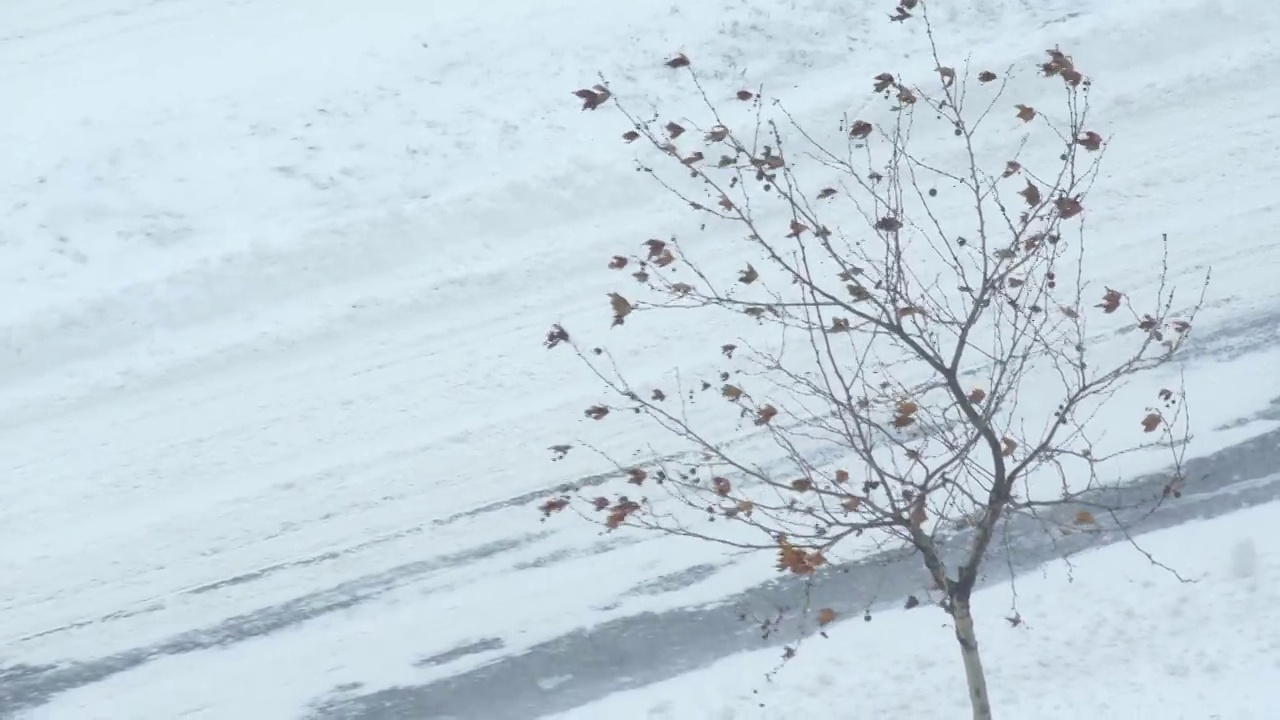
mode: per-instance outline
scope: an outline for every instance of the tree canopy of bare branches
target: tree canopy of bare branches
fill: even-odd
[[[1110,476],[1107,463],[1130,452],[1169,452],[1173,468],[1163,497],[1178,496],[1183,479],[1178,469],[1189,437],[1182,385],[1129,388],[1137,378],[1174,362],[1190,336],[1207,276],[1190,298],[1178,295],[1169,274],[1167,238],[1153,233],[1152,283],[1139,294],[1091,282],[1088,259],[1102,251],[1106,232],[1085,223],[1107,145],[1090,112],[1091,79],[1064,49],[1050,48],[1033,68],[977,69],[940,58],[924,2],[903,1],[890,20],[925,24],[936,68],[928,77],[903,78],[888,67],[864,75],[874,112],[841,120],[838,142],[805,128],[757,88],[712,88],[685,54],[666,61],[672,72],[683,74],[701,106],[700,120],[639,114],[632,100],[607,81],[577,92],[586,109],[611,109],[628,123],[621,139],[641,148],[635,163],[690,213],[693,238],[638,239],[601,263],[620,280],[607,302],[610,332],[655,332],[645,317],[670,312],[697,325],[723,366],[713,373],[680,371],[665,388],[630,383],[627,361],[555,324],[545,343],[577,353],[606,393],[584,416],[600,423],[623,411],[641,415],[670,442],[633,463],[614,458],[620,487],[596,497],[555,496],[542,505],[546,515],[572,507],[610,530],[632,526],[773,552],[780,571],[809,576],[846,541],[895,542],[915,549],[954,623],[975,718],[992,717],[969,601],[1001,521],[1021,513],[1068,532],[1089,530],[1117,508],[1097,501],[1099,489],[1124,479]],[[1054,88],[1055,105],[1035,108],[1010,95],[1029,76]],[[962,529],[967,542],[957,562],[939,548]],[[733,418],[739,437],[724,437],[723,417]],[[1121,437],[1118,448],[1098,442],[1108,432]],[[558,458],[575,445],[553,446]]]

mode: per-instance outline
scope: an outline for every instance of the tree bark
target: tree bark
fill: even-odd
[[[993,715],[987,689],[986,679],[981,659],[968,597],[952,597],[952,613],[955,624],[955,634],[961,650],[973,720],[992,720]]]

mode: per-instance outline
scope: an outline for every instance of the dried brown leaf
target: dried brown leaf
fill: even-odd
[[[1101,302],[1095,306],[1103,309],[1104,313],[1110,314],[1116,311],[1120,307],[1123,297],[1122,293],[1111,288],[1107,288],[1105,293]]]
[[[566,330],[559,324],[553,324],[544,341],[544,346],[548,349],[554,348],[561,343],[568,343],[570,338]]]
[[[1103,139],[1099,134],[1093,131],[1087,131],[1081,137],[1077,138],[1076,143],[1089,151],[1098,151],[1101,147]]]
[[[1068,219],[1076,216],[1083,212],[1083,208],[1078,198],[1068,197],[1060,197],[1055,199],[1054,204],[1058,211],[1059,215],[1062,219]]]
[[[611,307],[613,314],[613,321],[611,326],[618,326],[624,324],[625,317],[632,312],[633,307],[629,301],[618,293],[609,293]]]
[[[691,63],[688,57],[684,53],[680,53],[663,63],[670,68],[679,68],[688,67]]]
[[[778,411],[772,404],[766,404],[757,411],[755,420],[753,421],[755,425],[760,426],[766,425],[774,419],[778,415]]]
[[[1018,193],[1023,196],[1028,206],[1033,207],[1038,206],[1042,201],[1040,189],[1028,179],[1026,188]]]

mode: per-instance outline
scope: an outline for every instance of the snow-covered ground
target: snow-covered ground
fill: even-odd
[[[1280,504],[1274,503],[1145,535],[1142,548],[1168,561],[1181,578],[1155,565],[1124,543],[1047,565],[1016,580],[976,592],[973,601],[993,702],[1001,717],[1050,719],[1163,717],[1190,720],[1261,720],[1274,717],[1280,693],[1274,681],[1280,670],[1280,539],[1269,527],[1280,519]],[[794,658],[784,664],[776,648],[732,656],[708,668],[600,701],[556,716],[560,720],[630,718],[656,720],[727,720],[906,717],[937,720],[971,718],[958,651],[946,616],[938,607],[925,604],[910,610],[896,609],[828,626],[828,637],[810,636],[801,643]],[[1022,618],[1016,627],[1007,618]]]
[[[582,112],[570,92],[606,72],[621,92],[673,104],[688,93],[661,61],[684,50],[725,94],[747,81],[773,86],[803,123],[828,127],[884,68],[932,71],[878,4],[829,0],[606,3],[584,0],[466,4],[376,0],[10,0],[0,5],[0,581],[0,713],[54,718],[437,717],[524,718],[548,711],[571,690],[585,701],[625,683],[587,675],[648,662],[664,612],[723,600],[772,577],[771,560],[660,538],[598,532],[565,518],[539,525],[535,505],[553,487],[606,469],[583,452],[551,464],[546,447],[578,436],[599,389],[572,359],[539,346],[550,322],[603,334],[615,279],[602,266],[623,245],[682,228],[682,211],[630,168],[617,115]],[[1278,7],[1241,1],[965,0],[938,12],[944,49],[999,68],[1062,43],[1097,80],[1093,111],[1114,141],[1089,219],[1092,236],[1109,251],[1097,274],[1138,293],[1153,281],[1152,241],[1168,231],[1180,280],[1214,266],[1215,281],[1186,373],[1201,456],[1274,431],[1280,360],[1276,179],[1280,174]],[[450,683],[616,624],[637,648],[625,656],[566,654],[481,697],[461,698]],[[670,326],[656,346],[632,344],[658,378],[698,327]],[[1034,644],[1057,622],[1047,609],[1016,642]],[[627,452],[637,440],[621,426],[600,447]],[[1267,591],[1263,540],[1258,538],[1260,594]],[[1260,477],[1224,467],[1218,483]],[[950,669],[951,648],[928,655]]]

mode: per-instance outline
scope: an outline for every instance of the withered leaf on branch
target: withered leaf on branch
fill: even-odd
[[[614,317],[611,326],[616,326],[624,324],[624,319],[633,309],[631,303],[625,298],[617,293],[609,293],[610,302]]]
[[[1102,300],[1096,307],[1103,309],[1104,313],[1110,314],[1116,311],[1120,306],[1124,295],[1120,292],[1111,288],[1107,288]]]
[[[1060,310],[1063,314],[1065,316],[1071,319],[1075,319],[1079,318],[1079,313],[1073,308],[1069,306],[1065,305],[1060,305]]]
[[[592,502],[594,509],[598,511],[602,511],[610,506],[611,502],[607,497],[597,497]]]
[[[726,196],[722,195],[718,203],[720,207],[726,211],[733,211],[735,208],[735,206],[731,199]]]
[[[898,403],[896,410],[898,414],[906,416],[911,416],[918,412],[919,406],[914,402],[909,400],[905,400]]]
[[[850,127],[849,134],[852,138],[863,139],[868,137],[873,130],[873,126],[868,122],[861,120],[857,120],[852,123]]]
[[[1028,206],[1034,207],[1039,205],[1043,201],[1039,188],[1028,179],[1026,188],[1018,193],[1023,196]]]
[[[850,496],[841,503],[842,508],[848,512],[856,512],[862,504],[862,498],[855,496]]]
[[[834,188],[828,187],[823,189],[818,193],[817,198],[820,199],[826,199],[831,197],[837,194],[837,190]]]
[[[545,518],[568,507],[570,501],[568,497],[563,496],[546,500],[539,508]]]
[[[745,270],[740,271],[738,281],[744,284],[750,284],[754,282],[759,278],[759,274],[750,263],[748,263]]]
[[[725,344],[721,346],[721,350],[722,354],[724,354],[726,358],[732,358],[734,352],[738,347],[734,344]]]
[[[682,282],[672,283],[669,289],[672,292],[678,295],[684,296],[694,291],[694,288],[689,284]]]
[[[744,90],[739,90],[736,94],[737,99],[743,101],[749,101],[754,98],[754,93],[748,90],[742,89]]]
[[[895,8],[895,12],[889,15],[890,20],[894,22],[904,22],[912,17],[911,14],[905,6],[905,2]]]
[[[1182,334],[1188,332],[1191,327],[1190,323],[1182,320],[1172,321],[1171,326],[1175,332]]]
[[[1102,137],[1097,133],[1093,131],[1087,131],[1080,137],[1075,142],[1089,151],[1097,151],[1101,148],[1102,142]]]
[[[888,232],[895,232],[901,229],[903,225],[901,221],[895,217],[891,216],[887,216],[877,220],[874,226],[877,230]]]
[[[801,575],[812,574],[816,567],[823,565],[826,561],[824,556],[819,552],[807,552],[790,544],[786,537],[778,537],[779,550],[776,566],[779,571],[788,571],[794,574]]]
[[[609,414],[610,410],[607,406],[597,405],[591,407],[584,411],[584,415],[591,419],[596,420],[602,419]]]
[[[1013,277],[1009,277],[1006,282],[1007,286],[1011,288],[1016,288],[1020,287],[1025,284],[1025,281],[1021,279]]]
[[[657,401],[664,401],[667,397],[665,393],[660,389],[654,389],[652,392],[652,400]]]
[[[627,481],[629,484],[642,485],[649,475],[644,469],[636,467],[628,470],[628,479]]]
[[[1016,104],[1015,106],[1018,111],[1016,115],[1018,118],[1024,122],[1029,122],[1035,118],[1036,112],[1034,108],[1023,104]]]
[[[1072,197],[1060,197],[1055,199],[1054,204],[1058,211],[1059,215],[1062,219],[1068,219],[1076,216],[1083,212],[1083,208],[1078,198]]]
[[[709,130],[705,135],[705,140],[709,142],[720,142],[725,140],[729,134],[729,129],[722,125],[717,125]]]
[[[553,454],[552,460],[557,461],[563,459],[572,448],[572,446],[567,444],[563,444],[559,445],[554,445],[548,448]]]
[[[807,226],[795,219],[790,222],[788,235],[786,237],[797,238],[803,233],[810,230]]]
[[[1018,446],[1017,442],[1008,437],[1004,437],[1001,442],[1001,452],[1002,456],[1009,457],[1015,452]]]
[[[682,159],[681,163],[687,166],[691,166],[703,160],[705,156],[701,151],[696,151],[687,157]]]
[[[910,426],[916,422],[914,416],[898,414],[893,419],[891,423],[894,428],[903,429]]]
[[[885,72],[874,77],[875,82],[874,87],[874,92],[885,92],[890,86],[894,84],[895,80],[894,76],[890,73]]]
[[[671,264],[675,261],[675,257],[669,248],[665,248],[657,257],[653,259],[653,263],[658,267],[665,267]]]
[[[593,110],[597,108],[611,97],[610,91],[602,85],[597,84],[590,89],[583,88],[572,93],[583,101],[582,110]]]
[[[778,414],[778,410],[771,404],[766,404],[757,411],[755,420],[753,421],[755,425],[760,426],[766,425]]]
[[[729,480],[723,477],[714,477],[712,480],[712,489],[717,495],[726,496],[731,492],[731,484]]]
[[[619,270],[625,268],[628,262],[628,258],[618,255],[614,255],[608,265],[609,269]]]
[[[758,320],[762,318],[766,311],[765,307],[753,306],[743,310],[744,314]]]
[[[847,470],[839,469],[834,472],[834,483],[841,484],[848,482],[849,478],[849,474]]]
[[[797,492],[807,492],[812,489],[813,485],[812,481],[805,479],[795,479],[790,484],[791,489]]]
[[[625,142],[633,142],[641,137],[640,133],[634,130],[632,130],[624,133],[622,136]]]
[[[899,85],[898,90],[897,99],[904,105],[910,105],[915,103],[917,99],[913,92],[905,86]]]
[[[731,166],[735,164],[735,160],[732,156],[726,155],[722,155],[717,164],[717,168],[725,168]]]
[[[673,68],[678,68],[687,67],[691,64],[689,58],[684,53],[680,53],[663,63],[668,67]]]
[[[977,78],[981,83],[988,83],[994,81],[998,78],[997,74],[989,70],[985,70],[978,73]]]
[[[685,128],[674,121],[669,121],[664,127],[671,139],[676,139],[685,132]]]
[[[859,284],[850,283],[846,285],[846,289],[855,301],[864,301],[872,298],[869,292],[866,288]]]
[[[975,388],[967,395],[969,402],[976,404],[983,402],[986,396],[986,392],[980,388]]]
[[[744,393],[741,389],[736,386],[729,384],[725,384],[721,390],[721,395],[733,402],[740,400]]]
[[[626,500],[621,500],[610,509],[610,513],[605,523],[609,529],[615,529],[623,524],[629,515],[641,509],[641,506],[637,502]]]
[[[1013,160],[1007,161],[1005,170],[1002,173],[1002,177],[1006,178],[1010,177],[1020,171],[1022,167],[1020,163]]]
[[[656,258],[662,254],[666,247],[666,243],[664,241],[657,239],[648,239],[644,244],[648,249],[648,255],[650,259]]]
[[[1096,525],[1096,519],[1088,510],[1079,510],[1073,519],[1074,524],[1081,525]]]
[[[839,317],[833,317],[831,326],[827,330],[828,333],[840,333],[849,332],[851,329],[850,323],[848,319]]]
[[[906,306],[897,309],[895,312],[897,318],[902,319],[911,316],[924,316],[926,314],[923,308],[916,306]]]
[[[954,68],[943,66],[939,66],[937,69],[943,82],[943,87],[951,87],[956,78],[956,74]]]
[[[639,270],[639,271],[632,273],[632,277],[636,279],[638,283],[647,283],[650,277],[648,273],[643,270]]]
[[[832,608],[823,608],[817,611],[816,619],[819,626],[825,626],[835,621],[837,614]]]
[[[1163,421],[1163,419],[1159,413],[1155,412],[1149,412],[1143,419],[1141,424],[1144,432],[1147,433],[1153,432],[1160,426]]]
[[[568,343],[570,338],[566,330],[559,324],[553,324],[544,342],[544,346],[548,349],[554,348],[561,343]]]

